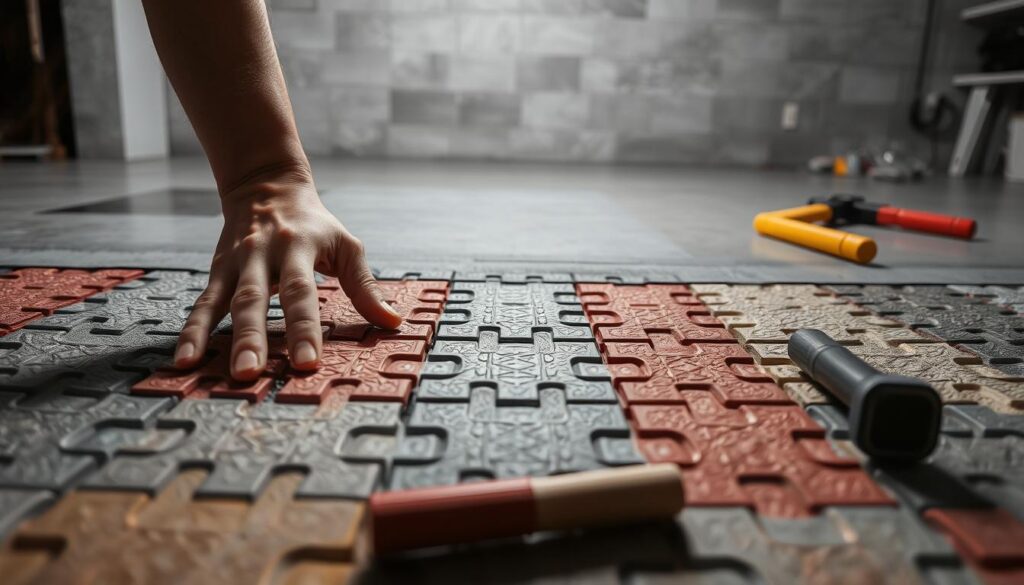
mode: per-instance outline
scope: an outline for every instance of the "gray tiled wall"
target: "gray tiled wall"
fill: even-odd
[[[122,158],[124,150],[113,27],[113,9],[109,0],[64,0],[61,5],[68,62],[67,66],[78,156],[82,158]]]
[[[906,113],[924,18],[924,0],[270,0],[271,22],[305,147],[312,155],[716,163],[754,165],[802,163],[811,155],[864,146],[881,147],[895,139],[927,152],[907,128]],[[937,47],[936,68],[940,75],[973,67],[972,47],[945,39]],[[175,153],[196,153],[199,148],[178,105],[170,111],[172,146]],[[953,37],[972,38],[954,18],[964,0],[940,0]],[[790,131],[781,130],[781,110],[788,100],[800,106],[799,127]]]

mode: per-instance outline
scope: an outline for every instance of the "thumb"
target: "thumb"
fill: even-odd
[[[401,326],[403,319],[384,299],[379,287],[367,263],[361,242],[355,240],[341,243],[337,259],[337,275],[344,291],[351,301],[354,307],[367,321],[376,326],[387,329],[396,329]]]

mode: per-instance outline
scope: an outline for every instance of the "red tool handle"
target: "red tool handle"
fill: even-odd
[[[876,223],[880,225],[896,225],[907,229],[933,233],[968,239],[974,236],[976,229],[976,223],[973,219],[886,206],[878,209]]]

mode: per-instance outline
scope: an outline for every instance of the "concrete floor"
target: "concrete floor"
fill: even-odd
[[[950,180],[941,176],[910,184],[891,184],[859,179],[838,179],[793,172],[655,167],[621,167],[438,162],[325,160],[312,163],[325,202],[366,244],[372,265],[383,268],[420,270],[432,268],[511,272],[571,271],[616,274],[671,273],[686,281],[756,282],[760,281],[938,283],[1024,283],[1024,186],[995,179]],[[205,269],[220,228],[212,179],[204,160],[182,159],[139,163],[0,164],[0,265],[126,266]],[[875,265],[861,266],[755,235],[750,224],[756,212],[802,204],[808,197],[848,191],[897,205],[975,217],[979,222],[979,239],[970,242],[881,228],[861,227],[854,230],[877,238],[880,251]],[[91,212],[43,212],[107,201]]]

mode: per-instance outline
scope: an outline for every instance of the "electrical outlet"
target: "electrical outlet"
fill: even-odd
[[[799,104],[796,102],[785,102],[782,109],[781,120],[781,126],[783,130],[794,130],[798,127],[799,113]]]

